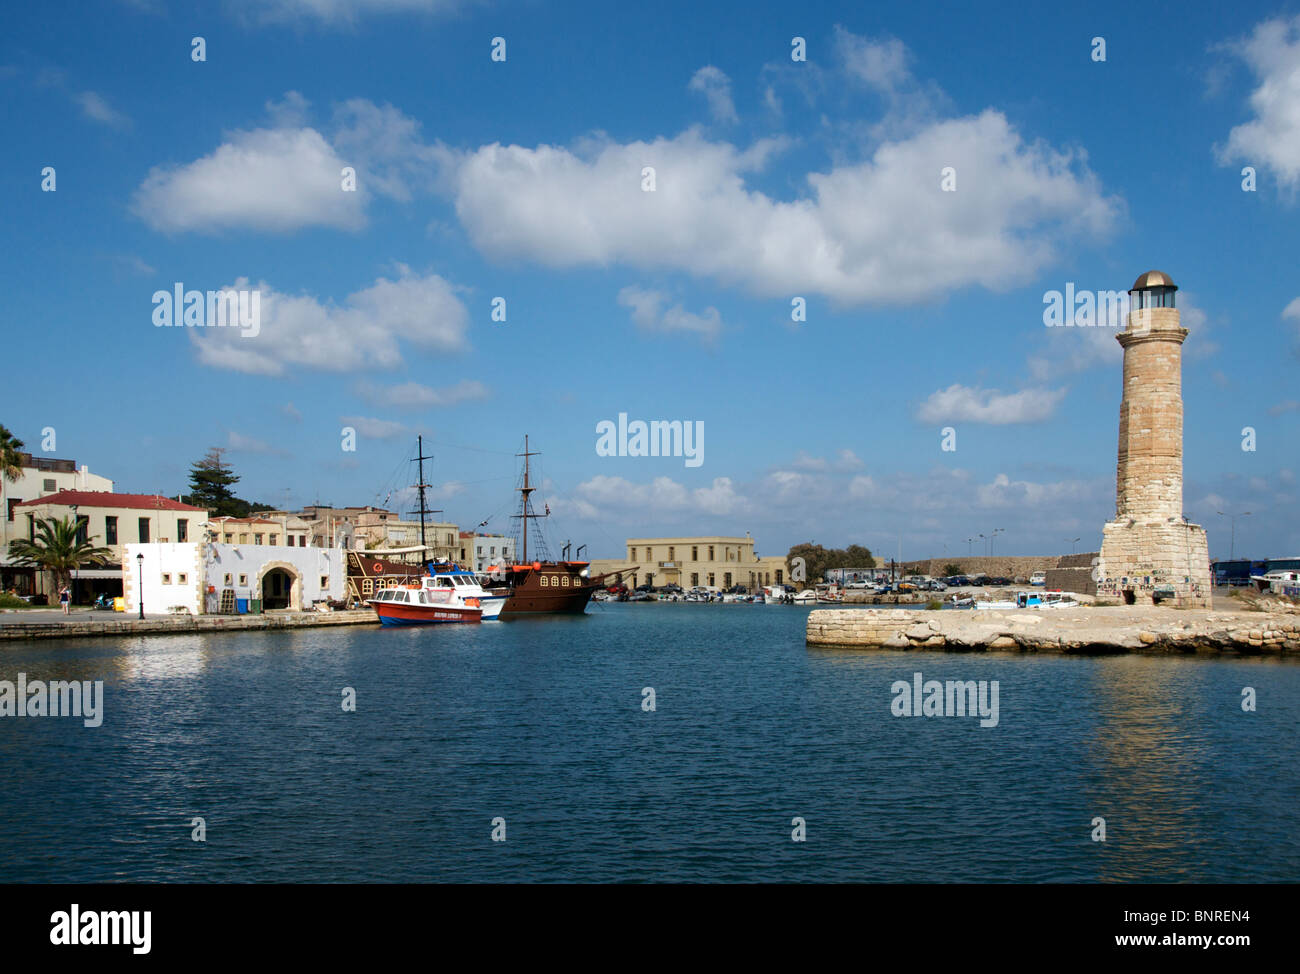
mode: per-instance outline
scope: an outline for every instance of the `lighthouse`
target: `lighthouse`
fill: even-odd
[[[1150,604],[1157,600],[1176,605],[1210,607],[1211,579],[1206,533],[1201,526],[1188,522],[1183,514],[1181,347],[1189,332],[1181,324],[1175,298],[1178,288],[1165,272],[1149,271],[1139,276],[1129,292],[1130,306],[1123,331],[1116,336],[1123,350],[1123,387],[1120,408],[1115,518],[1103,528],[1103,543],[1094,575],[1098,597],[1112,597],[1128,604]]]

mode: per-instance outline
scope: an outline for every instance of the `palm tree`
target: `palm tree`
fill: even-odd
[[[84,564],[101,560],[113,554],[111,549],[94,545],[78,538],[78,526],[71,518],[57,519],[50,517],[35,522],[35,539],[17,539],[11,542],[9,548],[10,555],[20,564],[35,566],[52,574],[56,592],[68,583],[74,570]]]
[[[4,426],[0,424],[0,475],[4,480],[15,482],[22,476],[20,453],[24,445],[23,441],[18,439]]]

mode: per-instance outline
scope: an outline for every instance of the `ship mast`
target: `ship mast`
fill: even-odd
[[[519,563],[527,564],[528,534],[528,519],[546,516],[530,513],[530,505],[529,496],[536,488],[531,486],[529,458],[540,453],[529,451],[528,434],[525,438],[525,451],[515,456],[523,456],[525,460],[523,486],[518,488],[522,495],[521,514],[512,516],[523,520],[522,533],[522,555]]]
[[[431,485],[424,483],[423,461],[427,459],[432,460],[433,456],[424,456],[422,448],[422,434],[417,437],[418,482],[415,486],[418,491],[420,523],[420,538],[421,546],[424,551],[424,559],[428,561],[425,527],[426,516],[430,513],[442,513],[441,510],[433,511],[427,510],[426,491]]]

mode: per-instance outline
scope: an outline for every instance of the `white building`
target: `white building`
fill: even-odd
[[[473,539],[474,553],[473,563],[475,571],[484,571],[490,566],[514,563],[515,542],[513,538],[500,535],[475,535]]]
[[[27,519],[19,516],[15,509],[18,504],[63,491],[113,492],[113,480],[90,473],[86,465],[78,466],[74,460],[36,457],[29,453],[20,453],[20,474],[17,481],[11,482],[0,476],[0,591],[15,587],[22,595],[36,591],[36,573],[32,568],[14,565],[8,555],[9,542],[15,539],[28,537],[29,528]]]
[[[122,565],[127,613],[138,612],[142,588],[146,613],[182,611],[197,615],[236,611],[242,601],[247,609],[254,600],[260,602],[264,612],[285,609],[297,611],[311,610],[316,603],[343,600],[346,589],[346,563],[343,549],[219,543],[128,544]]]

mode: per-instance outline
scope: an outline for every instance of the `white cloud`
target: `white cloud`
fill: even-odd
[[[1266,166],[1275,172],[1280,184],[1294,193],[1300,186],[1300,15],[1289,19],[1278,18],[1259,23],[1249,37],[1227,46],[1250,66],[1258,85],[1248,99],[1255,118],[1232,129],[1226,146],[1218,151],[1221,163],[1237,161],[1256,166]]]
[[[226,449],[237,452],[276,456],[289,456],[287,452],[255,437],[244,435],[232,430],[228,434]]]
[[[166,232],[216,231],[237,226],[282,233],[313,225],[355,230],[364,224],[364,187],[355,192],[343,192],[341,170],[346,164],[318,131],[311,129],[262,129],[233,133],[213,153],[186,165],[170,168],[154,167],[137,190],[132,202],[132,210],[154,229]]]
[[[392,386],[381,386],[367,380],[361,380],[356,387],[356,393],[370,404],[405,409],[423,409],[438,406],[447,406],[468,401],[488,399],[489,391],[484,384],[476,380],[464,380],[450,387],[434,388],[414,382],[409,382]]]
[[[998,473],[991,483],[980,485],[976,493],[979,506],[985,509],[1019,509],[1048,507],[1071,501],[1096,501],[1098,492],[1096,483],[1077,480],[1068,480],[1052,483],[1040,483],[1022,480],[1012,481],[1005,473]]]
[[[838,450],[836,465],[838,469],[845,470],[850,470],[859,469],[864,465],[862,461],[853,450],[846,448]]]
[[[695,73],[688,85],[688,90],[704,94],[707,100],[710,112],[715,121],[726,123],[736,123],[738,119],[731,93],[731,83],[729,77],[717,67],[710,65],[701,68]]]
[[[894,38],[875,40],[853,34],[837,26],[835,33],[835,48],[849,74],[874,89],[886,93],[892,92],[911,82],[911,73],[908,67],[908,52],[902,42]]]
[[[946,389],[936,391],[918,407],[917,417],[920,421],[930,423],[961,421],[999,425],[1035,422],[1049,417],[1065,395],[1066,389],[1029,388],[1015,393],[1004,394],[994,389],[984,389],[954,384]]]
[[[298,22],[309,22],[324,26],[345,26],[353,24],[363,16],[386,14],[443,14],[455,12],[473,4],[474,0],[232,0],[233,8],[249,19],[265,23]]]
[[[296,423],[301,423],[303,419],[301,412],[295,406],[292,402],[288,402],[283,406],[281,411],[290,419]]]
[[[575,148],[488,145],[462,156],[453,178],[456,211],[475,246],[492,258],[526,258],[551,267],[604,266],[618,262],[642,268],[673,269],[738,285],[765,297],[817,293],[846,304],[927,302],[966,285],[1002,290],[1027,279],[1055,257],[1058,240],[1076,231],[1099,235],[1109,230],[1120,206],[1102,193],[1081,156],[1024,141],[1001,113],[989,110],[979,115],[931,124],[906,139],[880,145],[869,160],[807,175],[808,195],[784,202],[746,186],[745,174],[760,168],[779,143],[762,141],[743,151],[728,143],[708,141],[694,128],[673,138],[623,144],[599,137]],[[939,173],[947,165],[958,169],[958,192],[941,192]],[[647,164],[656,167],[657,190],[643,193],[639,174]]]
[[[456,352],[466,347],[468,314],[450,283],[435,274],[416,276],[403,266],[395,281],[380,277],[373,285],[347,296],[341,306],[306,295],[288,295],[260,283],[260,331],[255,337],[235,327],[198,327],[189,329],[200,363],[252,374],[279,375],[292,366],[339,373],[372,367],[391,369],[403,366],[403,344],[435,352]],[[243,277],[230,286],[239,290],[250,286]]]
[[[124,115],[113,108],[103,96],[93,91],[87,90],[73,96],[74,100],[79,106],[85,116],[97,122],[114,127],[124,127],[129,124],[129,119]]]
[[[577,501],[586,503],[583,510],[599,511],[607,514],[612,511],[648,511],[667,514],[697,513],[720,516],[737,515],[749,510],[749,503],[737,493],[729,477],[715,478],[708,487],[688,488],[666,476],[657,477],[647,484],[638,484],[621,477],[599,475],[580,484],[574,492]]]
[[[407,426],[398,422],[363,416],[341,416],[340,420],[344,426],[349,426],[355,429],[360,436],[369,438],[382,439],[390,439],[400,436],[408,435],[411,431]]]
[[[685,332],[698,334],[707,341],[715,340],[722,330],[721,314],[711,305],[701,314],[686,311],[680,303],[664,308],[669,299],[663,292],[644,289],[630,285],[620,290],[617,301],[621,305],[631,308],[633,319],[640,328],[647,331],[664,333]]]

